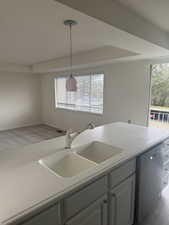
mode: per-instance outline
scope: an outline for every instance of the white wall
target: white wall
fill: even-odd
[[[149,64],[145,61],[136,61],[134,62],[122,63],[118,63],[86,70],[84,71],[80,71],[80,73],[93,71],[100,72],[104,72],[105,76],[104,103],[104,111],[103,115],[96,115],[88,113],[82,112],[67,111],[60,109],[55,109],[54,104],[54,78],[56,75],[47,74],[49,75],[43,75],[42,80],[42,118],[44,123],[64,129],[70,127],[74,129],[78,129],[84,127],[88,122],[93,121],[97,125],[108,123],[115,121],[126,121],[130,120],[134,123],[142,125],[147,125],[147,116],[149,101],[150,69]]]
[[[26,73],[25,74],[21,73],[16,73],[0,72],[0,130],[4,130],[19,127],[35,124],[41,123],[41,87],[40,76],[34,74]]]

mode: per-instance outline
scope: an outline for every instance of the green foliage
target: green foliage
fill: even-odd
[[[153,65],[152,72],[152,95],[151,104],[155,106],[162,106],[169,107],[169,64],[165,63],[166,64],[157,64]]]

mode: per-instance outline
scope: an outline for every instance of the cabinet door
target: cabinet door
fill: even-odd
[[[111,191],[110,206],[109,210],[110,220],[110,225],[129,225],[133,224],[134,210],[135,189],[135,174],[127,179]]]
[[[98,200],[92,204],[87,208],[83,210],[67,222],[66,221],[65,225],[107,225],[107,198],[105,197]]]
[[[85,209],[94,202],[98,200],[101,196],[104,196],[107,191],[107,177],[105,176],[101,178],[100,178],[81,189],[77,191],[76,191],[72,194],[64,199],[64,203],[63,215],[64,221],[66,221],[76,215],[81,211],[84,209]]]

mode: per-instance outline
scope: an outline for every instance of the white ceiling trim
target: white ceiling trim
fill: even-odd
[[[141,60],[147,62],[148,65],[159,63],[169,63],[169,55],[163,58],[164,57],[158,57],[152,58],[151,56],[147,56],[147,57],[140,55],[136,55],[138,56],[132,56],[119,58],[106,60],[104,61],[89,63],[88,64],[74,65],[73,68],[75,75],[77,70],[80,70],[99,67],[111,64],[120,63],[122,63]],[[49,68],[42,67],[39,64],[39,67],[34,67],[33,69],[33,73],[41,75],[51,74],[55,74],[60,72],[62,76],[62,72],[64,72],[64,75],[68,72],[70,71],[70,67],[56,67],[56,63],[53,67],[48,64]]]
[[[73,64],[74,68],[78,68],[82,66],[89,65],[102,64],[106,62],[112,61],[114,59],[118,59],[123,58],[140,55],[140,54],[123,49],[111,46],[104,46],[104,47],[76,54],[73,55]],[[32,65],[32,71],[36,73],[45,72],[61,71],[70,69],[70,58],[68,57],[61,57],[63,58],[59,58],[45,62],[40,63]]]
[[[141,56],[128,56],[130,57],[125,57],[113,59],[105,60],[97,62],[93,62],[73,65],[72,69],[74,70],[90,68],[100,66],[111,64],[120,62],[133,61],[145,59],[145,57]],[[40,65],[33,67],[32,72],[32,73],[39,74],[54,73],[59,72],[63,72],[70,71],[70,67],[68,66],[57,67],[56,64],[52,66],[48,64],[49,65],[43,66],[45,65]]]
[[[12,72],[16,73],[14,72],[19,73],[32,73],[32,67],[30,66],[20,65],[12,63],[2,63],[1,61],[0,66],[0,71],[3,72]]]

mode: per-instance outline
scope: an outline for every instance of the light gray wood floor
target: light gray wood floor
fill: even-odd
[[[141,225],[169,225],[169,186],[167,187],[166,187],[162,193],[162,195],[161,199],[157,205],[153,212]]]
[[[13,129],[4,131],[0,131],[0,151],[8,149],[9,150],[15,148],[24,146],[35,143],[42,142],[40,141],[51,139],[60,136],[64,135],[60,133],[54,128],[46,125],[34,125],[36,126],[32,126],[26,127]]]

